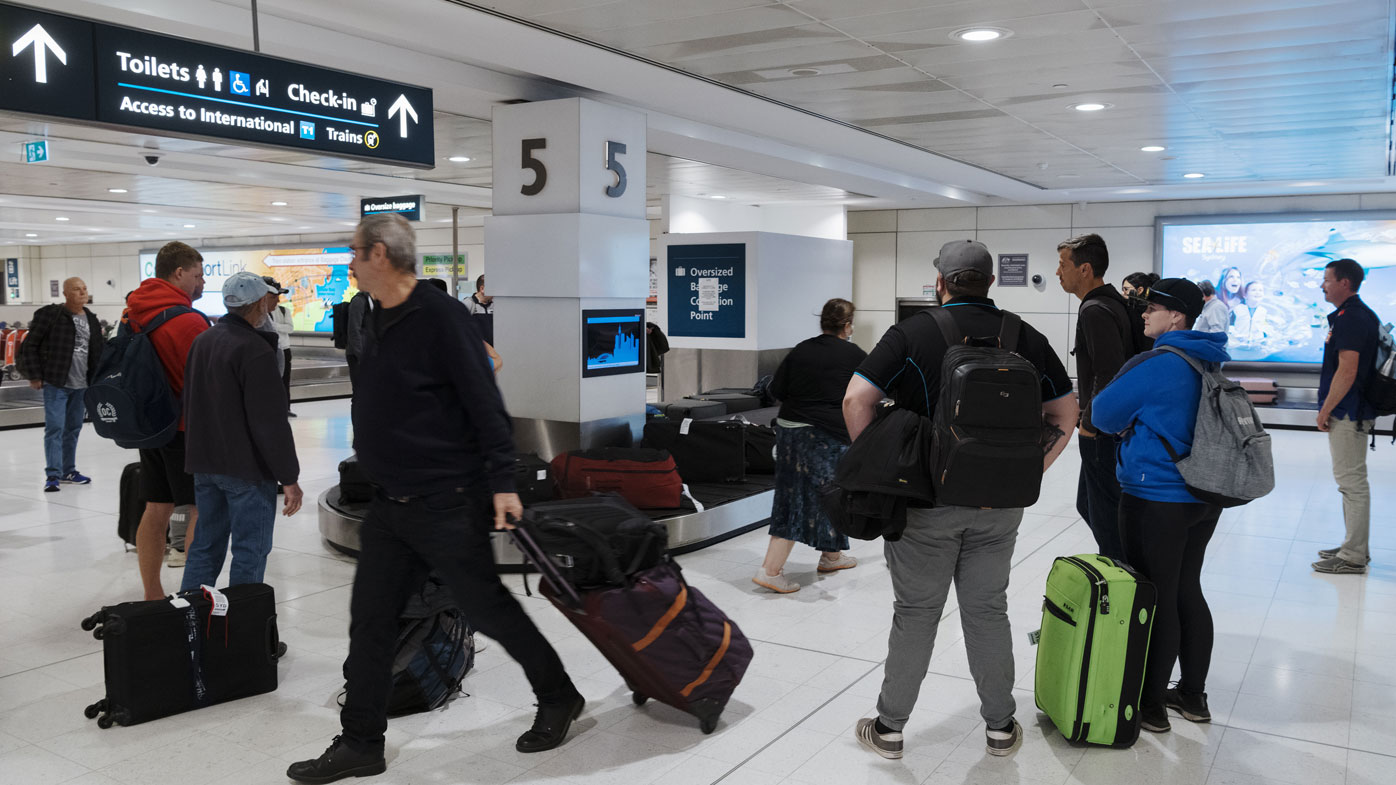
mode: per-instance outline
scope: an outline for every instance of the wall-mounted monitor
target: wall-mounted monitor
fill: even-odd
[[[582,377],[591,377],[635,373],[643,373],[645,365],[645,313],[643,309],[588,309],[582,311]]]
[[[1161,276],[1212,281],[1219,299],[1229,308],[1228,350],[1233,360],[1248,362],[1320,363],[1327,330],[1326,315],[1332,311],[1320,288],[1327,263],[1346,257],[1359,261],[1368,274],[1359,294],[1384,322],[1396,319],[1396,212],[1167,217],[1157,219],[1156,242]]]

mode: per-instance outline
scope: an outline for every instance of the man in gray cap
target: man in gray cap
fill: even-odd
[[[299,468],[292,434],[286,415],[288,403],[281,379],[276,333],[256,329],[266,318],[272,288],[259,275],[241,271],[227,278],[222,290],[228,314],[194,341],[188,356],[183,397],[186,426],[186,470],[194,475],[196,500],[200,516],[193,542],[189,544],[181,591],[216,584],[231,540],[232,562],[228,585],[262,582],[272,539],[278,483],[284,486],[283,515],[294,515],[302,505],[302,491],[297,483]]]
[[[928,669],[940,620],[953,579],[971,672],[975,681],[986,726],[986,751],[995,756],[1009,755],[1022,743],[1022,729],[1015,719],[1014,662],[1006,596],[1012,555],[1024,509],[942,505],[914,507],[909,502],[906,527],[900,540],[885,543],[885,555],[894,590],[894,618],[876,717],[861,718],[854,727],[858,742],[884,758],[902,758],[903,734]],[[890,396],[901,407],[933,419],[940,391],[942,364],[949,341],[929,308],[891,327],[856,371],[842,405],[849,433],[855,441],[872,421],[879,401]],[[963,337],[993,340],[1001,336],[1004,314],[987,295],[994,280],[992,256],[982,243],[962,239],[945,244],[935,260],[937,298]],[[1042,415],[1052,437],[1044,440],[1043,472],[1060,455],[1077,423],[1078,409],[1069,375],[1044,336],[1023,321],[1014,351],[1033,364],[1039,373]]]

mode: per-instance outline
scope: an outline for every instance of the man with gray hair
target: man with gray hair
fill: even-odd
[[[201,515],[193,540],[188,544],[181,591],[216,585],[231,540],[232,563],[228,584],[262,583],[271,546],[278,484],[284,485],[284,515],[292,516],[300,509],[303,493],[297,482],[299,469],[292,433],[286,417],[288,404],[281,380],[276,333],[256,329],[265,321],[273,288],[254,273],[243,271],[228,277],[223,286],[223,300],[229,311],[216,325],[193,340],[186,366],[183,396],[187,438],[185,469],[194,476],[196,503]]]
[[[1208,280],[1204,280],[1196,284],[1204,297],[1204,304],[1202,312],[1196,321],[1193,329],[1202,332],[1227,332],[1230,320],[1231,312],[1226,304],[1216,297],[1215,286]]]
[[[94,378],[105,340],[98,319],[86,306],[88,299],[87,287],[81,278],[71,277],[63,282],[64,303],[45,306],[35,311],[26,340],[20,344],[17,361],[19,371],[27,378],[32,388],[43,392],[45,416],[44,440],[46,467],[45,493],[60,491],[60,483],[87,484],[91,481],[75,469],[76,446],[85,416],[84,392]]]
[[[517,738],[515,750],[529,754],[560,746],[584,704],[556,652],[497,576],[490,540],[492,506],[494,529],[512,528],[509,518],[523,512],[514,484],[512,424],[493,379],[484,346],[465,305],[417,276],[413,228],[400,216],[387,214],[365,217],[354,234],[350,271],[360,288],[376,301],[364,327],[364,343],[356,374],[352,415],[358,464],[374,487],[374,497],[361,528],[361,548],[351,601],[351,622],[341,734],[320,757],[291,764],[286,775],[297,782],[322,783],[383,772],[387,701],[399,616],[410,594],[421,587],[429,569],[442,577],[465,615],[477,630],[495,640],[522,666],[539,704],[532,727]]]

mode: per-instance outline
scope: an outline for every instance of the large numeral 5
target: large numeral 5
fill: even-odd
[[[521,194],[531,196],[539,194],[545,187],[547,180],[547,170],[542,161],[533,156],[534,151],[545,149],[547,142],[545,138],[522,139],[522,168],[532,170],[536,176],[531,184],[526,184],[521,187]]]
[[[627,147],[624,143],[612,141],[606,141],[606,169],[613,172],[616,176],[616,184],[605,187],[606,196],[618,198],[623,195],[627,187],[627,178],[626,171],[622,164],[617,160],[617,156],[626,153]]]

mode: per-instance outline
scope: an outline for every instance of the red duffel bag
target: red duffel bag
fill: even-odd
[[[560,498],[580,498],[596,493],[617,493],[636,507],[644,509],[668,509],[679,507],[682,490],[682,481],[669,451],[657,449],[607,447],[569,452],[554,457],[551,465]]]

